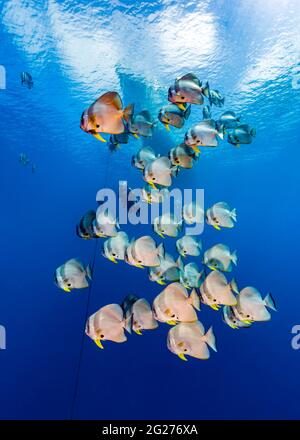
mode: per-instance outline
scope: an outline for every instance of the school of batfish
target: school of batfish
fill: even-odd
[[[88,318],[85,332],[102,349],[104,341],[123,342],[127,340],[126,332],[141,335],[143,331],[157,328],[159,322],[171,325],[167,338],[168,349],[186,362],[188,355],[200,359],[208,359],[210,355],[209,348],[216,351],[216,341],[212,326],[207,331],[197,317],[202,305],[211,307],[215,312],[221,309],[223,321],[233,329],[250,327],[254,322],[268,321],[272,318],[268,309],[276,310],[274,299],[268,293],[264,298],[255,287],[247,286],[240,290],[234,278],[229,281],[224,273],[230,273],[237,262],[237,253],[221,242],[204,251],[202,240],[186,233],[177,238],[187,225],[206,223],[219,231],[223,228],[233,228],[237,220],[236,211],[223,201],[217,203],[205,210],[199,204],[192,202],[184,205],[180,216],[176,217],[173,213],[169,212],[155,218],[152,225],[154,233],[163,238],[167,236],[176,239],[177,258],[167,252],[163,243],[158,244],[151,235],[146,235],[132,240],[120,227],[116,215],[103,207],[103,202],[96,196],[99,205],[96,211],[90,210],[81,218],[76,228],[77,235],[84,240],[103,238],[102,255],[113,263],[123,260],[127,264],[141,269],[148,268],[149,280],[164,286],[151,305],[146,299],[131,294],[126,296],[121,304],[110,304],[102,307]],[[212,117],[211,106],[222,107],[225,100],[220,92],[211,88],[208,82],[202,83],[192,72],[176,79],[168,91],[168,103],[159,110],[158,119],[169,132],[171,127],[182,128],[190,115],[192,105],[202,105],[202,120],[188,129],[181,144],[171,149],[167,156],[161,156],[149,147],[142,147],[132,158],[132,166],[141,171],[144,183],[141,194],[143,202],[151,204],[160,203],[167,197],[173,178],[177,176],[180,168],[192,168],[200,153],[200,147],[217,147],[221,138],[238,147],[242,144],[251,144],[256,131],[248,125],[240,123],[240,117],[232,111],[226,111],[216,121]],[[124,108],[118,92],[106,92],[81,114],[80,128],[103,142],[107,142],[101,134],[109,134],[109,150],[114,151],[122,144],[128,143],[130,135],[136,138],[151,136],[155,127],[155,122],[149,112],[145,110],[135,114],[133,103]],[[57,286],[67,292],[88,287],[93,275],[89,266],[85,267],[79,259],[71,259],[56,269],[54,279]],[[200,267],[194,261],[184,265],[183,259],[188,256],[198,258]]]

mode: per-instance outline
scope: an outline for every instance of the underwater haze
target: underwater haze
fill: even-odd
[[[299,201],[300,31],[300,2],[295,0],[213,0],[109,1],[1,0],[0,63],[7,83],[0,90],[1,115],[0,119],[1,263],[0,323],[6,331],[6,349],[0,349],[0,419],[299,419],[300,372],[300,351],[292,347],[292,328],[300,323],[300,301],[298,273],[300,208]],[[204,148],[192,170],[181,170],[173,185],[180,188],[203,188],[206,208],[223,199],[237,209],[238,219],[235,228],[218,231],[206,225],[202,237],[205,249],[221,241],[237,251],[239,260],[233,274],[239,287],[255,286],[264,296],[271,291],[278,309],[269,322],[255,324],[249,329],[234,330],[224,324],[219,313],[205,306],[198,316],[206,329],[213,325],[218,350],[206,362],[192,358],[185,363],[167,349],[168,326],[163,324],[156,330],[130,336],[125,344],[106,342],[102,351],[84,333],[86,318],[104,305],[121,302],[125,295],[132,293],[152,301],[163,288],[148,279],[146,270],[140,270],[123,263],[113,264],[101,255],[100,239],[97,246],[92,288],[66,293],[54,284],[54,270],[70,258],[78,257],[87,264],[93,259],[96,240],[85,241],[76,236],[75,226],[87,210],[96,208],[95,193],[104,186],[117,190],[119,180],[126,180],[131,188],[142,186],[141,175],[131,165],[131,157],[141,146],[150,146],[163,155],[182,141],[187,128],[202,118],[202,108],[194,105],[189,119],[183,128],[167,131],[158,120],[152,138],[133,138],[115,152],[79,128],[81,113],[100,95],[111,90],[119,92],[125,105],[134,102],[137,110],[148,109],[156,119],[160,108],[167,103],[168,88],[177,77],[190,71],[225,94],[224,109],[213,108],[214,116],[225,110],[234,110],[257,131],[252,144],[235,147],[224,141],[215,149]],[[154,235],[150,225],[123,227],[130,236]],[[34,83],[31,89],[21,85],[20,72],[30,72]],[[35,166],[34,170],[18,161],[23,152]],[[175,255],[174,239],[165,239],[167,250]]]

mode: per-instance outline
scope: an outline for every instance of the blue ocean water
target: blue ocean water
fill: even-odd
[[[298,277],[299,221],[299,196],[300,36],[299,32],[300,4],[297,0],[210,0],[182,2],[175,0],[141,2],[120,0],[102,1],[1,1],[0,63],[6,69],[6,90],[0,90],[1,196],[1,271],[0,324],[6,328],[7,348],[0,351],[0,418],[41,419],[167,419],[256,419],[299,418],[300,352],[291,348],[291,328],[300,322]],[[220,314],[207,308],[198,315],[206,328],[213,324],[219,350],[206,362],[193,359],[183,362],[167,350],[166,342],[168,326],[162,325],[156,331],[130,336],[125,344],[106,343],[103,352],[86,336],[81,350],[88,295],[87,289],[65,294],[53,284],[53,271],[69,258],[79,257],[88,264],[94,252],[94,243],[81,240],[75,235],[75,225],[86,210],[96,208],[95,194],[103,185],[116,189],[119,180],[127,180],[131,187],[141,186],[140,173],[129,165],[132,154],[143,145],[149,145],[162,154],[181,141],[186,129],[166,131],[158,124],[152,140],[132,140],[112,155],[107,147],[79,129],[80,114],[92,101],[108,90],[118,90],[125,104],[134,102],[137,109],[147,108],[154,116],[167,100],[167,90],[174,78],[191,70],[226,95],[225,108],[241,113],[244,120],[256,128],[257,134],[252,144],[236,148],[224,142],[217,149],[205,149],[193,170],[183,170],[174,183],[180,188],[205,188],[205,207],[223,199],[238,210],[238,222],[235,228],[219,231],[205,226],[203,238],[205,248],[222,241],[238,251],[239,262],[234,274],[239,286],[254,285],[264,294],[272,292],[278,307],[270,322],[253,325],[250,329],[235,331],[223,324]],[[98,248],[88,313],[92,314],[103,305],[120,302],[128,292],[145,297],[151,302],[162,287],[149,281],[145,272],[121,263],[116,265],[103,258]],[[20,84],[21,71],[31,72],[35,86],[30,90]],[[125,230],[134,237],[150,233],[150,226],[130,226]],[[22,151],[36,164],[36,173],[17,162]],[[187,127],[201,118],[201,108],[194,105]],[[80,354],[82,353],[75,404],[74,397]],[[174,241],[167,239],[167,249],[175,254]]]

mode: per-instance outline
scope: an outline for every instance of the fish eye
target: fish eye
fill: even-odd
[[[251,317],[249,316],[251,315],[247,315],[247,318]]]
[[[175,314],[171,315],[171,318],[174,318],[175,316]]]
[[[143,261],[139,260],[138,263],[141,264],[142,262]]]
[[[181,96],[182,101],[184,99],[186,98],[183,96]]]
[[[70,287],[71,287],[71,283],[68,283],[67,286]]]
[[[101,125],[97,124],[96,127],[99,128],[100,126]]]
[[[216,299],[213,299],[214,302],[216,302]]]
[[[187,352],[187,349],[185,347],[184,352]]]
[[[233,320],[233,323],[236,324],[236,320]]]
[[[115,257],[117,255],[114,253],[112,253],[112,256]]]
[[[100,339],[103,339],[104,337],[104,335],[102,333],[100,336]]]
[[[156,180],[155,176],[154,178],[153,176],[152,180]]]

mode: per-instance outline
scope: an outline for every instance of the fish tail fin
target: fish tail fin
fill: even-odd
[[[224,141],[225,131],[226,133],[225,127],[222,123],[218,128],[218,135],[222,141],[223,139]]]
[[[256,135],[256,129],[254,128],[253,127],[250,131],[250,135],[253,137],[257,136]]]
[[[233,253],[232,251],[231,257],[231,261],[232,261],[234,265],[237,265],[237,252],[236,249]]]
[[[127,123],[130,120],[133,115],[134,111],[134,104],[129,104],[123,111],[123,117]]]
[[[178,258],[176,261],[176,265],[179,269],[180,267],[182,263],[182,262],[180,254]]]
[[[131,334],[132,322],[132,315],[130,314],[129,316],[125,318],[124,323],[124,327],[127,332]]]
[[[161,259],[163,259],[165,255],[165,250],[164,245],[162,242],[158,247],[157,249],[158,253],[158,257]]]
[[[178,268],[182,271],[184,268],[184,266],[180,255],[177,260],[177,262]]]
[[[271,294],[269,294],[271,293],[267,294],[264,300],[264,302],[265,306],[275,311],[277,311],[277,310],[276,306],[275,301]]]
[[[236,208],[235,208],[230,212],[230,216],[236,223],[237,219],[237,215]]]
[[[171,172],[172,176],[177,177],[179,172],[179,168],[178,166],[174,166],[171,168]]]
[[[92,280],[92,276],[93,276],[92,270],[89,264],[86,268],[86,274],[90,280]]]
[[[204,269],[199,273],[198,277],[198,281],[199,281],[203,280],[203,276],[205,276],[205,270]]]
[[[202,340],[208,344],[216,353],[217,351],[216,344],[216,340],[215,336],[213,332],[213,328],[211,326],[208,331],[206,333],[202,338]]]
[[[196,289],[193,289],[190,295],[189,300],[190,304],[194,306],[193,307],[197,310],[200,311],[200,299],[197,293]]]
[[[121,307],[126,317],[127,316],[130,314],[131,314],[131,309],[134,303],[140,298],[133,294],[128,294],[123,300],[121,304]]]
[[[185,111],[184,112],[184,118],[187,120],[189,117],[191,113],[191,105],[188,105]]]
[[[230,286],[233,292],[236,292],[234,293],[239,294],[239,290],[235,279],[233,278],[230,283]]]

